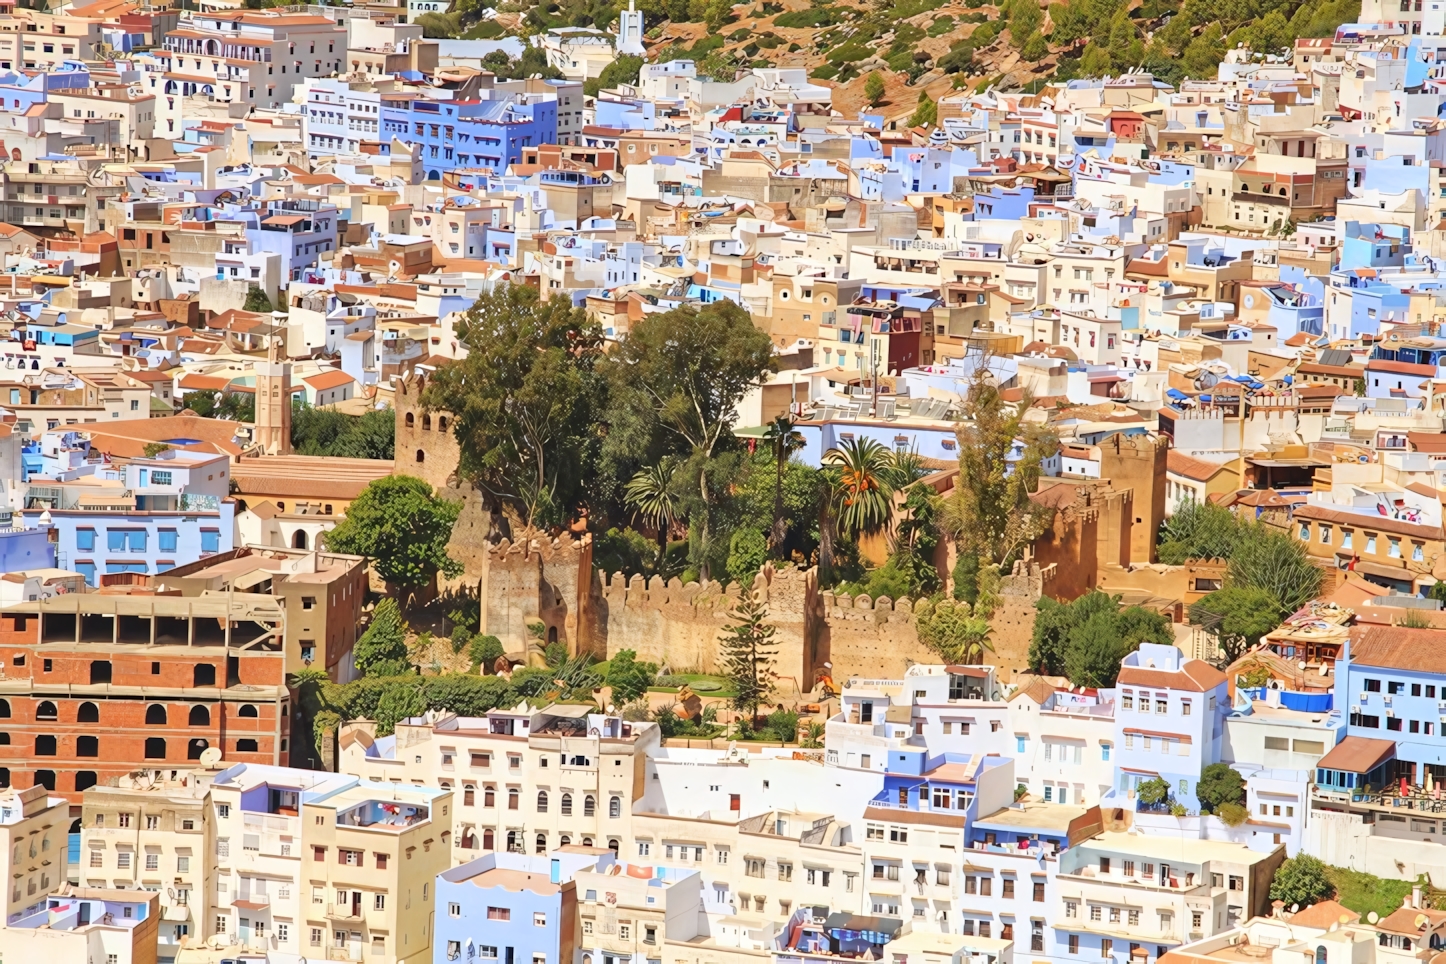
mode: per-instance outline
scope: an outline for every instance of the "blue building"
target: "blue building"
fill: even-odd
[[[384,97],[381,115],[381,137],[387,141],[394,137],[419,151],[427,180],[440,180],[442,174],[460,168],[483,170],[500,175],[510,165],[521,161],[523,148],[557,142],[557,102],[555,93],[524,94],[502,91],[485,91],[496,99],[448,101],[409,97]]]
[[[434,964],[455,961],[474,962],[479,957],[503,964],[572,964],[577,897],[574,873],[597,866],[600,855],[557,851],[550,856],[531,856],[503,851],[488,854],[440,874],[436,879],[437,909],[435,935],[432,943]],[[611,864],[611,854],[602,858]]]
[[[230,469],[228,457],[171,449],[149,459],[135,459],[121,469],[86,458],[90,446],[73,433],[48,433],[42,440],[42,471],[31,475],[22,517],[27,527],[40,529],[54,546],[54,565],[79,572],[91,585],[99,585],[100,575],[108,573],[158,574],[234,547],[234,503],[228,498]]]
[[[1347,712],[1347,736],[1395,742],[1395,758],[1376,775],[1388,782],[1404,780],[1411,785],[1423,784],[1428,771],[1437,784],[1446,776],[1446,724],[1442,723],[1441,701],[1446,701],[1446,659],[1440,658],[1439,634],[1432,631],[1397,627],[1373,627],[1347,642],[1335,664],[1334,705]],[[1362,770],[1362,782],[1371,782],[1379,789],[1382,779],[1371,780]]]
[[[271,201],[260,211],[246,212],[252,220],[246,231],[251,254],[270,252],[279,254],[281,276],[288,281],[300,280],[303,269],[317,263],[322,252],[335,251],[341,227],[339,213],[335,206],[315,199],[295,197]]]
[[[50,542],[48,532],[40,528],[0,528],[0,573],[13,573],[27,570],[54,567],[56,562],[56,546]]]

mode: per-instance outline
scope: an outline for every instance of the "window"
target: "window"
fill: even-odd
[[[510,921],[510,908],[502,908],[489,906],[487,910],[487,920]]]

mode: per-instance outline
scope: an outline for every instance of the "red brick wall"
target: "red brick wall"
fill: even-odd
[[[276,732],[289,739],[289,722],[274,691],[284,678],[283,654],[241,652],[235,662],[239,684],[261,687],[252,700],[230,687],[228,696],[244,698],[215,700],[215,687],[194,688],[195,665],[208,662],[216,668],[216,683],[227,689],[226,653],[220,646],[193,647],[194,656],[161,655],[136,646],[137,652],[113,652],[100,645],[78,653],[71,644],[37,644],[38,619],[30,616],[22,629],[13,615],[0,616],[0,661],[5,662],[0,694],[8,703],[9,717],[0,706],[0,730],[10,741],[0,745],[0,767],[8,768],[12,787],[33,787],[38,769],[55,772],[54,791],[78,804],[77,773],[93,773],[98,784],[138,769],[183,769],[194,764],[188,753],[191,739],[204,739],[210,747],[221,747],[224,761],[261,763],[286,762]],[[112,663],[112,685],[91,685],[91,661],[107,659]],[[81,737],[93,737],[98,741],[94,758],[77,756]],[[164,738],[165,758],[147,758],[147,739]],[[55,737],[55,755],[37,755],[37,737]],[[209,709],[209,723],[191,726],[191,708],[200,705]],[[166,723],[146,723],[148,705],[165,707]],[[79,715],[83,704],[94,703],[99,722],[80,722]],[[55,705],[55,718],[40,718],[37,711],[47,702]],[[255,740],[255,750],[238,750],[238,740]],[[116,691],[147,687],[144,697]],[[256,716],[242,716],[243,708],[254,709]]]

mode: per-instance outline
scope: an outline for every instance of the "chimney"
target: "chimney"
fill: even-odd
[[[1414,909],[1420,909],[1421,905],[1421,887],[1418,885],[1412,887],[1410,905]]]

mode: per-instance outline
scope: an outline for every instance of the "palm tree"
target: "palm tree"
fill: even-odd
[[[776,558],[782,558],[783,546],[787,533],[787,529],[783,516],[782,486],[785,467],[793,454],[804,447],[805,441],[801,433],[796,430],[794,421],[788,414],[780,414],[772,420],[762,436],[771,446],[776,466],[773,522],[769,538],[770,545]]]
[[[847,440],[825,454],[823,461],[838,469],[834,511],[839,536],[852,540],[887,529],[891,523],[893,487],[888,477],[892,456],[888,449],[876,441],[867,438]]]
[[[669,455],[657,463],[636,473],[624,488],[624,501],[648,523],[656,528],[658,541],[658,558],[655,571],[662,572],[666,558],[668,535],[677,518],[677,498],[671,489],[677,461]]]

